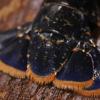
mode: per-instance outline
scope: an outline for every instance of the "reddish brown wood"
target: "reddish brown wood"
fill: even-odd
[[[4,30],[4,31],[18,26],[21,25],[22,25],[28,22],[32,22],[40,8],[41,3],[42,5],[43,0],[0,0],[0,31]]]
[[[60,90],[56,88],[51,84],[49,85],[41,86],[37,84],[36,84],[31,81],[27,79],[24,80],[20,79],[13,78],[8,75],[1,73],[0,74],[0,100],[100,100],[100,98],[86,97],[81,96],[71,92],[72,91],[68,91]]]

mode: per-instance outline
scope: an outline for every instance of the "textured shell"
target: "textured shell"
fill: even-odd
[[[24,78],[27,76],[29,78],[33,81],[39,84],[47,84],[52,83],[57,87],[61,89],[69,89],[79,93],[83,95],[90,96],[99,96],[100,94],[100,82],[100,52],[97,47],[91,34],[91,28],[89,22],[87,22],[87,16],[85,16],[84,11],[82,11],[73,5],[73,6],[68,5],[66,2],[62,2],[58,3],[51,3],[44,6],[33,23],[34,24],[28,24],[22,27],[11,30],[4,33],[1,32],[0,35],[1,40],[0,41],[0,71],[2,71],[8,73],[13,76],[17,77]]]

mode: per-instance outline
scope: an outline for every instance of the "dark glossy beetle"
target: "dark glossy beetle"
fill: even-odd
[[[34,23],[23,26],[20,30],[19,28],[3,33],[1,31],[0,36],[1,40],[0,41],[0,70],[4,72],[8,73],[13,76],[23,78],[26,76],[35,82],[39,83],[40,84],[47,84],[52,82],[56,87],[63,89],[70,89],[83,95],[90,96],[100,96],[100,77],[100,64],[100,52],[94,42],[93,38],[90,33],[91,31],[89,24],[86,22],[86,18],[83,12],[80,10],[67,4],[66,2],[62,2],[58,3],[52,3],[48,4],[41,10]]]

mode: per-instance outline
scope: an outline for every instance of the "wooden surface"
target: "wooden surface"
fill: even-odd
[[[23,80],[22,79],[18,79],[11,77],[8,75],[1,73],[0,74],[0,100],[100,100],[100,98],[96,98],[90,97],[92,98],[88,97],[85,97],[75,94],[70,91],[68,91],[60,90],[54,87],[53,86],[52,84],[43,86],[40,86],[34,83],[27,79]]]
[[[5,74],[0,72],[0,100],[100,100],[100,98],[86,97],[81,96],[66,90],[67,91],[56,89],[52,84],[48,85],[42,86],[39,85],[34,83],[27,79],[23,80],[21,79],[17,79]],[[43,0],[6,0],[0,0],[0,31],[4,31],[15,27],[23,24],[27,22],[29,22],[33,20],[36,14],[40,8],[39,8]],[[11,5],[11,1],[16,2],[16,1],[18,2]],[[9,8],[10,6],[14,6],[14,8],[10,7],[12,8],[8,10],[7,7]],[[37,2],[37,1],[38,1],[38,5]]]
[[[22,25],[28,22],[32,22],[40,8],[40,6],[43,1],[44,0],[0,0],[0,31],[3,31],[11,29],[16,27],[20,25]]]

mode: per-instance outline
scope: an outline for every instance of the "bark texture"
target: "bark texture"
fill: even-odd
[[[37,84],[36,84],[31,81],[27,79],[21,80],[23,79],[17,79],[3,73],[0,73],[0,100],[100,100],[100,98],[86,97],[81,96],[72,92],[73,91],[68,91],[60,90],[56,88],[51,84],[49,85],[41,86]]]

